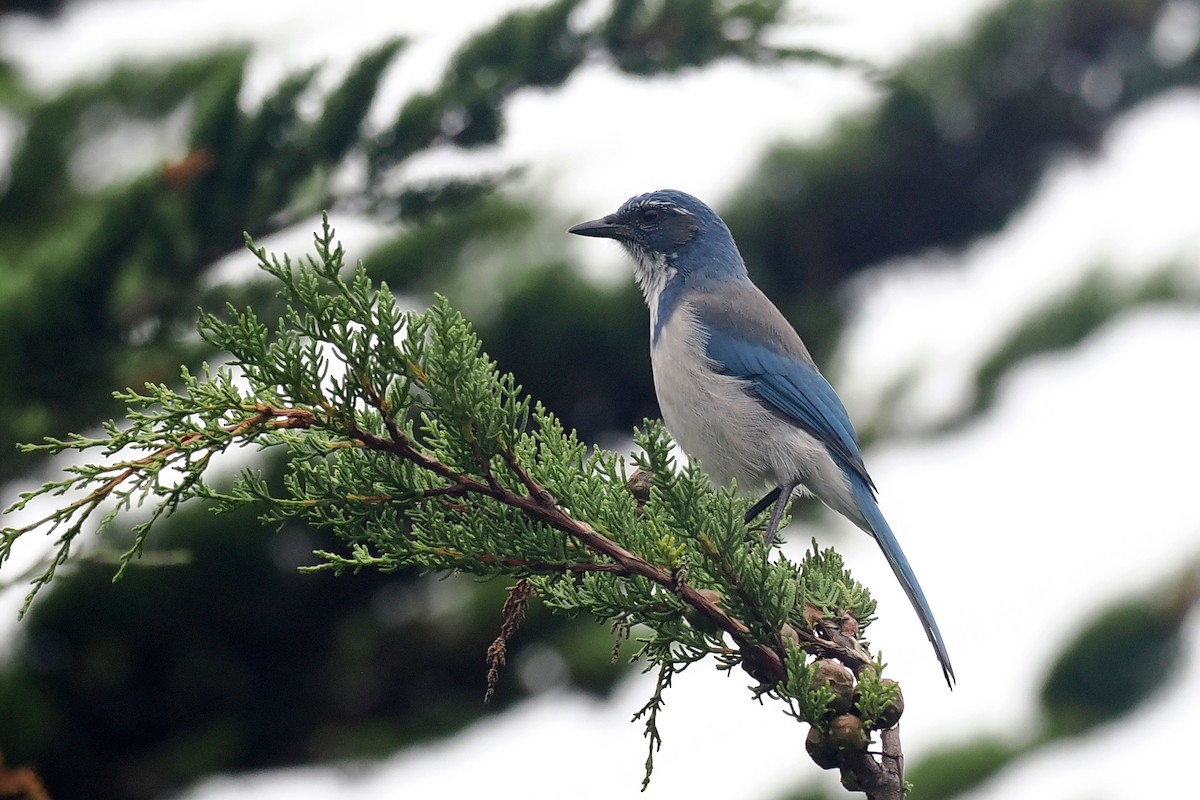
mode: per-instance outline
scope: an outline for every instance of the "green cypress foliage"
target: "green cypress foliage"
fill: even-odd
[[[742,523],[748,504],[729,489],[714,491],[698,466],[676,467],[671,442],[661,424],[648,422],[634,436],[641,451],[632,460],[582,444],[552,413],[523,394],[513,375],[500,372],[467,321],[443,298],[425,312],[402,312],[387,285],[375,286],[361,263],[346,276],[343,251],[327,221],[316,239],[316,255],[297,263],[253,249],[262,267],[282,284],[283,315],[271,326],[250,308],[200,315],[200,337],[233,359],[218,369],[181,372],[181,389],[158,383],[116,394],[129,409],[123,426],[109,421],[99,439],[76,435],[25,447],[27,452],[98,452],[97,461],[67,468],[67,475],[23,496],[9,511],[21,511],[33,499],[68,494],[70,501],[40,520],[0,531],[0,564],[22,537],[38,532],[55,537],[57,549],[33,583],[25,608],[70,558],[88,521],[98,514],[100,529],[137,503],[153,507],[117,564],[117,578],[139,557],[154,526],[190,501],[208,501],[216,514],[234,514],[250,506],[269,524],[297,521],[334,531],[343,549],[319,552],[310,572],[418,569],[423,572],[513,578],[500,635],[490,652],[489,694],[497,679],[506,643],[534,596],[553,611],[607,621],[620,636],[636,630],[636,659],[658,672],[657,691],[640,713],[650,745],[646,781],[660,740],[656,720],[673,675],[711,656],[724,670],[741,666],[755,678],[754,693],[780,699],[798,719],[834,730],[850,716],[860,736],[837,742],[838,766],[858,784],[876,780],[880,796],[899,796],[867,748],[867,735],[896,696],[876,678],[880,670],[859,639],[873,618],[874,603],[832,551],[813,551],[798,565],[782,557],[769,562],[760,527]],[[226,489],[211,474],[222,453],[247,446],[283,453],[287,468],[280,492],[256,468],[243,469]],[[862,676],[855,712],[828,719],[829,690],[812,672],[811,657],[834,658]],[[649,492],[630,490],[634,467],[648,478]]]

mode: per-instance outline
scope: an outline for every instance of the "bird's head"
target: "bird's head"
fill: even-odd
[[[632,255],[637,265],[637,279],[650,301],[678,274],[688,281],[705,282],[745,277],[745,267],[726,225],[710,207],[691,195],[675,190],[662,190],[636,196],[628,200],[616,211],[602,218],[581,223],[570,228],[568,232],[579,235],[615,239]]]

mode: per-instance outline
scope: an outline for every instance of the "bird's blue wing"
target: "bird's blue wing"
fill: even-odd
[[[861,458],[856,434],[838,394],[817,370],[796,334],[764,297],[770,312],[760,303],[752,309],[760,313],[756,316],[732,315],[725,300],[695,306],[700,327],[707,334],[706,354],[721,373],[746,381],[747,390],[770,408],[783,414],[823,444],[844,471],[854,498],[881,549],[917,613],[936,654],[948,683],[953,687],[954,673],[942,637],[916,576],[874,499],[874,487]]]
[[[777,326],[735,324],[714,305],[699,305],[696,310],[700,328],[707,333],[706,354],[721,373],[745,381],[749,390],[772,409],[785,415],[828,448],[831,454],[844,468],[860,476],[870,487],[874,486],[867,472],[860,453],[856,433],[840,399],[832,387],[815,367],[790,325],[781,331]],[[795,343],[781,339],[788,335],[795,338]],[[779,313],[766,301],[774,315]]]

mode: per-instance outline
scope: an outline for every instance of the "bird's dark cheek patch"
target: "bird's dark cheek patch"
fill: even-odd
[[[695,235],[698,230],[698,224],[689,216],[680,216],[671,221],[670,233],[672,242],[677,245],[683,245],[690,241]]]

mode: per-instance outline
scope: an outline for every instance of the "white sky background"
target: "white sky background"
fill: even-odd
[[[1136,588],[1150,589],[1200,554],[1200,513],[1192,502],[1197,477],[1200,311],[1163,306],[1130,311],[1076,349],[1029,360],[1005,379],[994,408],[966,428],[941,438],[886,444],[866,454],[885,509],[922,581],[956,664],[960,687],[948,693],[921,629],[872,541],[831,520],[838,533],[792,527],[793,556],[814,533],[835,544],[881,603],[872,637],[906,690],[903,742],[911,764],[936,745],[977,733],[1018,734],[1035,718],[1034,695],[1044,668],[1062,644],[1098,607]],[[956,255],[929,255],[886,266],[855,284],[851,327],[833,373],[854,415],[865,415],[895,376],[915,369],[917,378],[901,406],[920,421],[935,420],[959,407],[974,367],[1033,308],[1065,291],[1100,260],[1125,280],[1143,276],[1174,256],[1187,256],[1200,286],[1200,218],[1194,198],[1200,175],[1200,94],[1179,92],[1132,111],[1110,134],[1097,158],[1067,160],[1051,170],[1034,200],[1001,232]],[[425,159],[414,175],[482,164],[527,164],[531,170],[521,186],[587,218],[606,213],[631,194],[655,188],[680,187],[718,204],[772,140],[819,136],[840,113],[871,101],[873,91],[855,74],[799,65],[768,72],[731,63],[669,79],[633,82],[596,63],[577,73],[563,92],[521,92],[507,108],[508,136],[500,148],[477,155]],[[372,118],[384,123],[410,90],[432,86],[452,48],[516,3],[485,0],[427,3],[186,0],[110,0],[76,5],[56,24],[16,19],[0,23],[0,52],[24,67],[33,85],[49,91],[120,59],[165,58],[247,36],[258,43],[246,92],[250,103],[289,71],[325,61],[331,85],[360,52],[399,32],[417,39],[391,72]],[[210,781],[186,795],[193,800],[483,795],[498,798],[558,797],[565,786],[583,799],[636,795],[645,751],[639,727],[628,719],[650,694],[648,676],[628,679],[608,702],[548,693],[443,743],[417,748],[365,769],[311,768]],[[803,730],[773,706],[751,703],[741,676],[728,679],[702,664],[677,679],[662,720],[665,742],[648,797],[772,797],[803,775],[833,785],[803,754]],[[1192,619],[1184,678],[1131,720],[1063,746],[1005,773],[973,796],[981,800],[1174,795],[1178,776],[1150,765],[1180,721],[1200,717],[1200,638]],[[887,66],[932,40],[959,36],[988,0],[827,0],[812,4],[828,23],[797,25],[793,41],[819,44]],[[629,279],[618,250],[565,237],[563,243],[601,272]],[[671,146],[646,147],[652,133]],[[146,148],[171,150],[169,137]],[[697,776],[697,760],[715,765]]]

